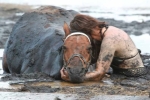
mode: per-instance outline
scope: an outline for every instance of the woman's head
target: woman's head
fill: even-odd
[[[72,21],[71,20],[70,25],[71,31],[76,32],[74,31],[82,32],[88,35],[91,39],[92,47],[92,49],[93,53],[92,51],[93,58],[91,62],[94,63],[96,62],[94,61],[97,61],[98,56],[100,48],[99,49],[100,45],[100,42],[95,39],[91,36],[92,30],[94,28],[98,26],[101,30],[105,25],[105,22],[101,22],[98,20],[90,16],[86,15],[78,14],[80,15],[76,15]]]
[[[70,23],[70,27],[72,31],[79,31],[87,34],[91,34],[93,27],[94,29],[97,25],[99,28],[103,28],[101,27],[105,25],[105,22],[101,22],[94,18],[90,16],[86,15],[78,14],[80,15],[76,15],[72,21]]]

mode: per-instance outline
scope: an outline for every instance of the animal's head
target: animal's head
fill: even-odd
[[[92,49],[91,42],[88,36],[85,34],[81,32],[78,32],[70,33],[70,31],[69,27],[66,22],[64,25],[65,36],[63,48],[64,53],[63,56],[64,63],[64,67],[68,74],[71,81],[72,82],[78,83],[83,82],[84,78],[85,75],[88,70],[89,64],[90,66],[91,59]]]

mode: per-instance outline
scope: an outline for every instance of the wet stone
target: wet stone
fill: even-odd
[[[139,84],[144,84],[150,82],[148,80],[141,78],[137,78],[137,81],[141,83]]]
[[[131,86],[140,85],[140,84],[131,80],[123,80],[123,82],[122,80],[120,84],[126,86]],[[135,83],[137,84],[132,84]]]
[[[144,91],[148,88],[150,87],[146,85],[141,85],[138,87],[136,88],[142,91]]]
[[[148,82],[147,80],[143,79],[124,79],[126,80],[122,80],[120,83],[121,85],[126,86],[136,87]]]

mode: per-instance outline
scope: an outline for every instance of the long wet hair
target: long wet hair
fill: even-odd
[[[78,31],[82,32],[86,34],[89,34],[90,35],[92,31],[92,29],[96,27],[97,25],[100,29],[100,30],[104,27],[106,26],[105,22],[102,22],[98,20],[97,19],[87,15],[79,14],[77,15],[76,15],[72,21],[71,20],[70,25],[71,31]]]
[[[92,49],[93,53],[92,51],[93,58],[91,62],[91,63],[95,63],[97,60],[99,54],[101,42],[94,40],[91,36],[92,29],[96,27],[97,25],[100,29],[100,33],[102,29],[102,28],[106,26],[106,23],[104,22],[102,22],[98,20],[97,19],[87,15],[79,14],[77,15],[76,15],[72,21],[70,23],[71,32],[82,32],[86,34],[91,38],[92,44]]]

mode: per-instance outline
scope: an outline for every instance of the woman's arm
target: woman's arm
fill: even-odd
[[[95,71],[92,72],[88,72],[85,76],[85,80],[94,80],[98,81],[96,80],[101,80],[104,76],[108,70],[112,61],[114,54],[116,50],[115,48],[114,39],[113,39],[109,37],[105,38],[104,38],[102,42],[100,53],[96,64],[96,67]]]

